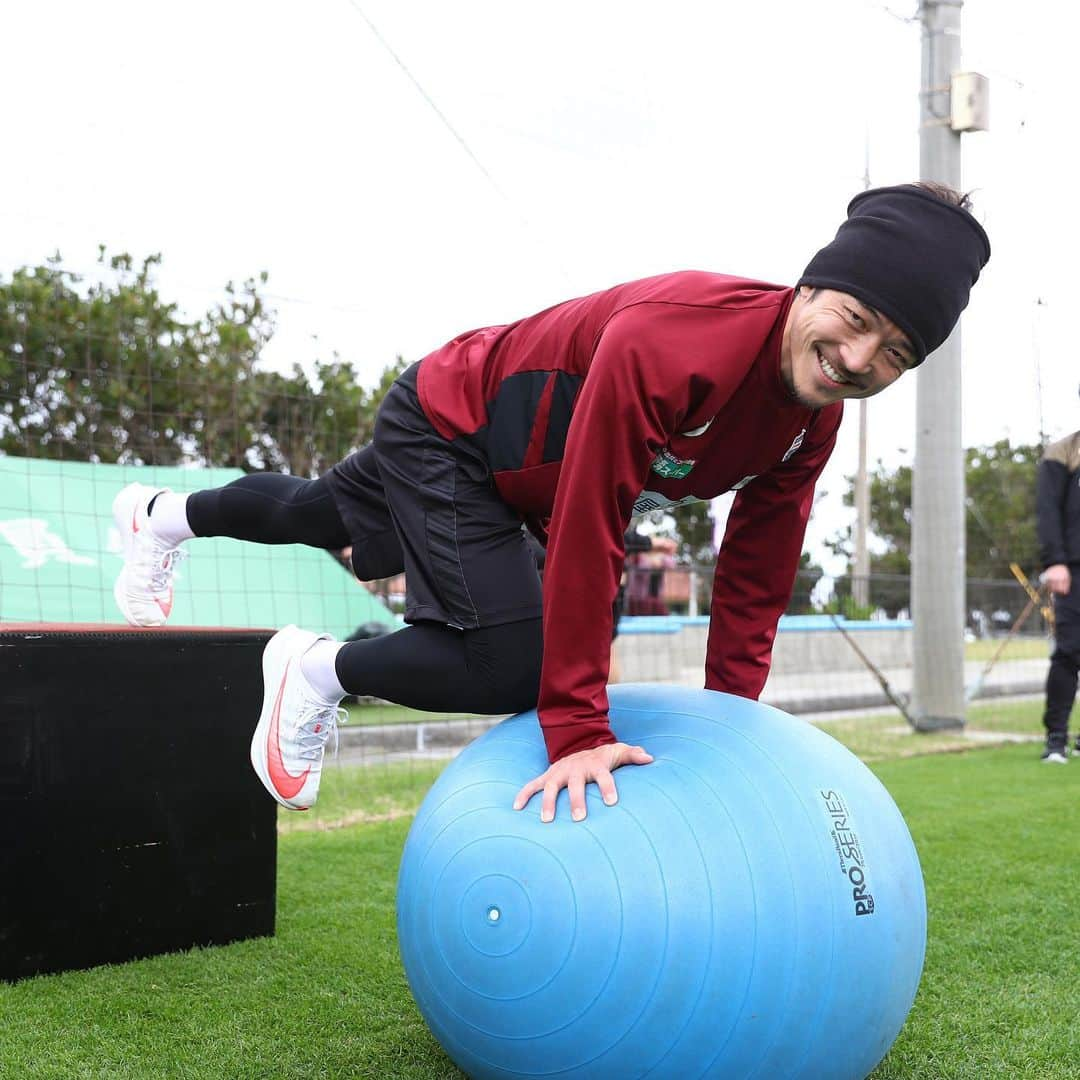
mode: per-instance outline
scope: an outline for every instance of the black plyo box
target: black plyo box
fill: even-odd
[[[0,980],[123,961],[202,945],[215,945],[274,933],[276,872],[276,805],[251,770],[247,753],[262,701],[261,654],[270,632],[187,629],[142,630],[102,627],[0,627]]]

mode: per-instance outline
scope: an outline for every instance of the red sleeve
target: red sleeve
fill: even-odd
[[[735,498],[716,566],[707,652],[705,687],[757,700],[768,675],[778,619],[790,601],[817,479],[833,450],[842,413],[842,405],[819,411],[801,449],[787,462],[751,481]]]
[[[606,683],[609,666],[613,603],[624,562],[623,534],[654,457],[690,410],[692,401],[703,396],[701,362],[703,334],[716,335],[716,312],[677,305],[649,304],[626,309],[609,320],[600,337],[570,423],[550,529],[544,586],[544,654],[538,707],[550,760],[616,741],[608,725]],[[758,350],[746,346],[751,329],[760,347],[761,312],[752,313],[744,324],[741,313],[733,312],[718,349],[710,342],[709,389],[734,391]]]

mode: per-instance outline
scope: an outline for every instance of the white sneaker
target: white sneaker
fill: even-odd
[[[318,640],[330,640],[330,635],[317,635],[290,625],[280,631],[268,642],[263,655],[264,696],[262,710],[251,744],[251,761],[257,775],[272,796],[285,807],[304,811],[316,802],[326,742],[336,732],[339,714],[345,712],[338,704],[324,701],[316,695],[301,670],[301,657]]]
[[[124,564],[114,584],[114,597],[121,612],[129,624],[140,626],[159,626],[165,624],[173,607],[173,573],[179,561],[186,556],[186,552],[163,542],[154,533],[146,510],[153,496],[169,490],[132,482],[120,491],[113,501],[113,517],[121,538]]]
[[[1068,764],[1068,750],[1065,745],[1047,745],[1041,756],[1041,762],[1048,764]]]

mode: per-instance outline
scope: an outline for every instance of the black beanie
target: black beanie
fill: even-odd
[[[968,302],[969,293],[990,256],[990,243],[984,230],[970,213],[913,184],[865,190],[850,201],[847,220],[841,225],[834,240],[814,256],[797,284],[838,290],[854,296],[891,319],[911,340],[919,363],[946,340]]]

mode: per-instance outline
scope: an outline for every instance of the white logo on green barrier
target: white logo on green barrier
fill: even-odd
[[[23,560],[22,569],[36,570],[46,565],[50,560],[60,563],[84,566],[96,566],[96,560],[90,557],[77,554],[70,549],[64,539],[51,531],[48,521],[34,518],[20,518],[0,522],[0,534],[16,551]]]
[[[653,461],[651,466],[652,470],[664,478],[679,479],[685,478],[692,470],[696,463],[696,459],[680,459],[665,448],[661,450]]]

